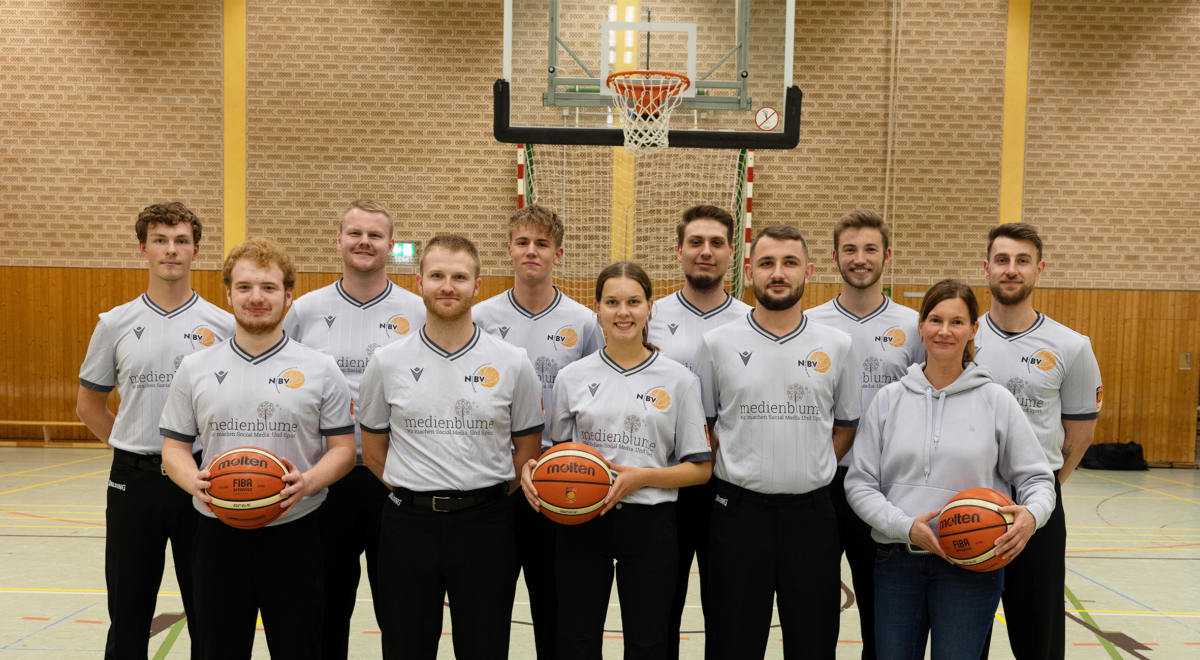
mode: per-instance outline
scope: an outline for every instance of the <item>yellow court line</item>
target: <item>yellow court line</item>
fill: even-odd
[[[65,510],[31,510],[27,511],[18,506],[3,506],[0,510],[0,512],[37,515],[52,514],[64,514],[79,518],[90,517],[104,518],[107,513],[97,512],[84,512]]]
[[[1119,495],[1104,495],[1100,496],[1063,496],[1063,499],[1111,499],[1118,498],[1122,500],[1149,500],[1160,501],[1170,499],[1172,497],[1140,497],[1134,496],[1130,497]]]
[[[37,506],[50,506],[76,508],[107,508],[107,505],[75,505],[62,503],[52,504],[30,503],[22,503],[10,505],[6,508]]]
[[[1067,526],[1068,529],[1097,529],[1120,530],[1130,529],[1137,530],[1160,530],[1164,529],[1182,531],[1200,531],[1200,528],[1174,528],[1152,527],[1138,527],[1116,526]]]
[[[998,612],[995,614],[995,618],[999,620],[1002,624],[1007,625],[1007,622],[1005,618]]]
[[[1138,611],[1106,610],[1087,610],[1067,609],[1066,612],[1079,613],[1086,611],[1091,614],[1152,614],[1165,615],[1188,616],[1200,616],[1200,612],[1175,612],[1153,611],[1144,610]]]
[[[28,521],[33,519],[23,516],[0,516],[0,520],[24,520]],[[96,520],[102,520],[105,518],[101,517]],[[82,522],[87,522],[86,520]]]
[[[1171,494],[1125,482],[1107,477],[1089,473],[1090,476],[1102,479],[1142,490],[1175,499],[1195,504],[1200,504],[1199,501],[1177,496]],[[1146,499],[1144,498],[1121,498],[1124,499]]]
[[[59,593],[97,593],[101,594],[108,593],[108,590],[96,589],[73,589],[51,588],[31,588],[9,587],[11,588],[0,587],[0,592],[36,592]],[[181,595],[180,591],[159,591],[158,594],[177,595]]]
[[[1168,479],[1151,474],[1147,475],[1142,475],[1153,478],[1158,479],[1172,483],[1191,487],[1195,488],[1200,489],[1200,485],[1195,484],[1186,482],[1179,481]]]
[[[1071,536],[1075,537],[1082,536],[1115,536],[1138,537],[1160,538],[1165,536],[1174,537],[1200,537],[1200,535],[1188,534],[1122,534],[1114,532],[1102,533],[1104,532],[1076,532]],[[1086,540],[1093,540],[1091,539],[1083,539]]]
[[[0,528],[15,528],[30,529],[34,528],[51,529],[82,529],[101,530],[106,528],[102,526],[57,526],[35,525],[14,525],[2,524]]]
[[[93,457],[57,464],[6,474],[0,475],[0,478],[25,474],[31,472],[69,465],[88,461],[95,460],[98,458],[110,458],[108,454]]]
[[[0,495],[5,495],[41,486],[58,483],[102,473],[108,471],[108,468],[94,472],[77,476],[39,484],[24,487],[2,492],[0,492]]]
[[[1087,551],[1091,552],[1112,551],[1120,551],[1124,552],[1140,550],[1168,550],[1184,552],[1200,552],[1200,548],[1193,548],[1170,546],[1163,546],[1159,547],[1118,548],[1086,547],[1067,547],[1066,550],[1071,551]]]
[[[66,475],[40,474],[38,475],[7,475],[10,476],[17,476],[21,478],[35,478],[58,477],[64,477],[81,476],[79,475]],[[108,478],[101,474],[100,476],[94,476],[88,478]]]

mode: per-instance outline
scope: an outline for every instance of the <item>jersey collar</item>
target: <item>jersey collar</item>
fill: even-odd
[[[732,303],[733,297],[727,293],[727,296],[724,302],[708,312],[703,312],[698,308],[691,304],[684,296],[681,289],[676,295],[679,302],[683,307],[698,316],[704,319],[709,319],[717,315],[727,309]]]
[[[391,294],[393,287],[392,281],[388,280],[385,289],[380,294],[368,301],[364,302],[360,302],[347,293],[342,286],[342,281],[340,278],[335,283],[335,288],[342,298],[352,305],[361,309],[367,309],[376,305],[385,299]]]
[[[524,308],[517,302],[513,293],[513,289],[509,289],[506,293],[509,301],[513,308],[521,314],[533,321],[539,320],[552,312],[559,304],[562,299],[563,295],[555,286],[555,296],[551,303],[543,310],[539,314],[534,314]]]
[[[235,338],[231,338],[230,345],[234,353],[246,361],[256,365],[261,364],[280,352],[290,340],[285,331],[283,338],[273,346],[257,356],[252,356],[238,345]]]
[[[880,315],[888,308],[890,301],[887,296],[883,296],[883,301],[876,309],[862,317],[858,317],[849,311],[840,304],[840,294],[836,297],[832,301],[835,308],[841,313],[852,320],[859,323],[864,323],[875,318]]]
[[[1044,323],[1046,318],[1044,314],[1038,312],[1037,320],[1027,329],[1018,333],[1010,333],[999,328],[992,320],[990,313],[986,315],[986,321],[988,325],[998,336],[1007,341],[1012,342],[1025,337],[1031,334],[1039,328]]]
[[[422,327],[419,334],[422,341],[428,348],[438,355],[451,361],[457,360],[471,350],[478,342],[481,336],[481,330],[477,324],[473,324],[474,328],[474,333],[471,339],[462,348],[455,352],[451,353],[442,348],[429,339],[425,332],[424,327]]]
[[[142,301],[152,310],[156,313],[167,318],[175,318],[196,304],[199,299],[198,293],[197,295],[194,290],[190,299],[175,309],[169,311],[162,308],[151,301],[147,294],[143,293],[141,296]]]
[[[807,325],[808,320],[808,316],[804,315],[799,325],[792,331],[782,336],[777,336],[767,330],[757,323],[753,317],[753,312],[749,312],[746,317],[751,327],[757,332],[767,338],[779,344],[784,344],[803,333]]]
[[[627,370],[622,368],[608,356],[603,348],[598,352],[602,361],[620,374],[626,376],[631,376],[644,370],[654,363],[659,355],[659,351],[652,351],[650,356],[637,365]]]

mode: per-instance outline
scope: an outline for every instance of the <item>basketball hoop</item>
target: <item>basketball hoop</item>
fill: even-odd
[[[649,70],[633,70],[609,74],[605,84],[613,91],[614,106],[621,110],[624,145],[627,151],[635,157],[658,152],[668,148],[669,121],[672,110],[682,102],[680,94],[690,88],[691,82],[686,75],[672,72]]]

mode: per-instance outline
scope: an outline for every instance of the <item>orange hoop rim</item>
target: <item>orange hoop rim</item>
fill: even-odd
[[[623,82],[614,82],[619,78],[637,76],[655,76],[665,78],[674,78],[683,83],[683,85],[669,82],[636,84],[629,82],[624,85],[631,91],[636,88],[642,97],[650,96],[657,101],[669,95],[674,96],[686,91],[691,88],[691,81],[687,75],[674,72],[658,70],[631,70],[609,74],[606,80],[606,86],[616,92],[628,96],[633,96],[617,89]]]

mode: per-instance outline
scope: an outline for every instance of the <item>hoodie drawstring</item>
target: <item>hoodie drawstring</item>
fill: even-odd
[[[924,475],[927,482],[931,471],[931,454],[940,439],[940,433],[944,417],[946,394],[945,389],[939,393],[936,414],[932,387],[927,386],[925,390],[926,400],[926,439],[924,447]],[[937,420],[936,426],[934,422],[935,415]]]

